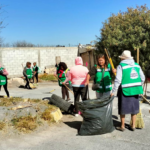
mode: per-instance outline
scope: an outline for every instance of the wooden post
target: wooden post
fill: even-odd
[[[89,70],[91,70],[91,62],[90,51],[88,52],[89,56]]]
[[[137,62],[139,65],[139,48],[137,48]]]
[[[145,97],[148,97],[146,96],[147,86],[147,78],[145,84],[144,82],[144,86],[143,90],[145,90]],[[139,48],[137,48],[137,62],[139,65]],[[145,85],[146,83],[146,87],[145,89]],[[147,98],[143,99],[145,98],[142,99],[145,100]],[[142,97],[143,97],[143,96],[142,95]]]

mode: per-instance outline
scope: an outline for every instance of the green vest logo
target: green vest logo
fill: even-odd
[[[136,68],[132,68],[130,75],[130,78],[133,79],[137,79],[138,78],[138,74],[136,70],[134,69]]]

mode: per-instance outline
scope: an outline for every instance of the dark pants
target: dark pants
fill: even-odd
[[[83,101],[87,100],[87,96],[88,88],[87,86],[85,87],[73,87],[74,97],[74,98],[75,112],[78,113],[78,109],[77,102],[79,102],[80,98],[81,95],[82,102]]]
[[[34,81],[34,76],[36,79],[37,84],[38,82],[38,73],[36,73],[33,77],[33,83]]]
[[[29,80],[26,76],[26,80],[25,78],[26,82],[25,88],[31,89],[30,85],[29,84],[30,78]]]
[[[9,97],[9,93],[7,87],[7,81],[5,85],[3,85],[3,86],[5,91],[7,95],[7,97]],[[1,87],[2,85],[0,85],[0,89],[1,91]]]
[[[62,86],[62,97],[65,101],[65,97],[66,95],[68,100],[69,98],[69,93],[67,88],[63,85]]]

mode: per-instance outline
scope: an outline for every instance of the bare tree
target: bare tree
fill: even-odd
[[[2,47],[10,47],[10,44],[8,43],[4,43],[3,42]]]
[[[13,47],[35,47],[35,45],[29,42],[23,41],[18,41],[13,43]]]

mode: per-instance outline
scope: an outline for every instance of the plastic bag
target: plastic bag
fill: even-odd
[[[97,99],[89,100],[81,102],[78,102],[78,107],[81,112],[82,112],[83,120],[81,127],[79,131],[79,135],[96,135],[108,133],[112,132],[115,129],[113,125],[112,114],[112,101],[114,98],[115,97],[108,98],[110,97],[105,97],[107,98]]]
[[[71,104],[66,101],[60,97],[54,94],[53,94],[50,99],[50,102],[49,103],[54,105],[58,107],[62,110],[68,113],[72,113],[73,109],[74,109],[74,105]]]

